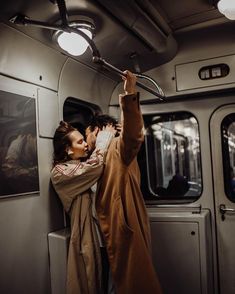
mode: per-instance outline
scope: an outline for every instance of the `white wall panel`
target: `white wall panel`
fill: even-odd
[[[63,115],[63,105],[66,98],[71,97],[77,98],[85,101],[99,105],[104,112],[107,112],[110,99],[112,93],[115,86],[116,86],[116,82],[109,78],[109,77],[99,73],[92,69],[72,59],[68,59],[62,71],[59,86],[60,110],[60,119]]]
[[[1,42],[0,51],[0,73],[15,78],[51,89],[57,91],[58,85],[58,81],[61,69],[67,57],[61,54],[39,42],[14,29],[3,24],[0,24],[0,38]]]
[[[198,88],[204,88],[222,85],[222,86],[226,85],[231,84],[235,85],[235,55],[229,55],[231,56],[226,56],[215,58],[210,58],[205,60],[176,65],[176,71],[177,91],[192,90]],[[220,64],[226,64],[229,66],[230,70],[228,75],[224,77],[215,78],[206,80],[201,80],[199,77],[199,72],[201,68]]]
[[[38,118],[39,136],[44,137],[53,138],[55,130],[59,123],[59,108],[58,97],[57,93],[46,89],[40,88],[38,88]]]

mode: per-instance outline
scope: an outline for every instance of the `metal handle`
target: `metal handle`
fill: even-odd
[[[161,101],[165,101],[164,97],[165,97],[163,92],[162,90],[153,79],[147,76],[141,74],[137,74],[135,75],[139,78],[146,79],[152,82],[157,89],[157,93],[156,91],[141,83],[137,81],[136,84],[138,86],[156,96]],[[93,62],[97,64],[99,64],[105,67],[111,71],[121,76],[124,76],[123,71],[122,71],[114,66],[107,62],[102,58],[93,54]]]
[[[235,213],[235,209],[231,208],[225,208],[227,207],[223,204],[221,204],[220,207],[220,212],[221,214],[225,214],[226,212],[231,213]]]
[[[228,208],[223,204],[222,203],[219,207],[220,212],[221,214],[221,218],[223,222],[225,219],[225,215],[226,213],[231,214],[235,214],[235,209],[231,208]]]
[[[139,74],[135,73],[136,77],[139,78],[145,79],[151,82],[157,89],[159,93],[162,97],[160,97],[162,101],[163,100],[165,99],[161,98],[165,96],[165,95],[163,91],[159,85],[157,84],[155,80],[154,80],[150,77],[144,74]]]

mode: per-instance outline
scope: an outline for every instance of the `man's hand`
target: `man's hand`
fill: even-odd
[[[136,92],[136,79],[137,79],[135,75],[131,72],[127,70],[125,72],[124,70],[125,77],[122,77],[124,81],[124,90],[126,95],[135,94]]]
[[[115,136],[117,132],[116,127],[110,124],[106,124],[108,125],[104,126],[102,130],[104,131],[108,131],[112,133],[113,135],[114,136]]]

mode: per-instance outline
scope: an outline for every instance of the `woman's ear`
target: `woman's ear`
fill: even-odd
[[[74,153],[69,147],[67,150],[67,154],[70,155],[74,154]]]

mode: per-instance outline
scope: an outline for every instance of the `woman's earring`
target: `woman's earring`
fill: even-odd
[[[70,148],[67,153],[69,155],[75,154],[74,153]]]

